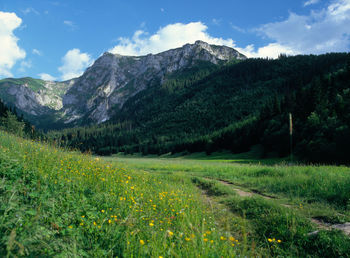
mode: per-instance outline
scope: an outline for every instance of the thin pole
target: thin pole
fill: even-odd
[[[290,160],[292,164],[293,161],[293,128],[292,115],[293,114],[289,113],[289,126],[290,142]]]

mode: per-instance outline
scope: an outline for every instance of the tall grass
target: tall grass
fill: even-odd
[[[155,175],[145,172],[133,171],[117,163],[111,164],[90,156],[69,152],[50,146],[18,138],[0,131],[0,257],[7,257],[24,255],[33,257],[50,256],[137,257],[141,256],[160,257],[172,256],[177,257],[187,256],[224,257],[231,257],[241,252],[240,245],[231,237],[230,232],[222,232],[216,223],[210,211],[204,206],[198,191],[192,184],[189,179],[175,175]]]

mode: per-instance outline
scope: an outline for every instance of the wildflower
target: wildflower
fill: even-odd
[[[109,224],[113,222],[109,219],[108,222]]]
[[[149,226],[153,227],[155,225],[153,223],[149,223]]]
[[[221,240],[223,241],[227,239],[223,236],[221,236],[220,239]]]
[[[69,226],[67,227],[71,229],[74,227],[71,225]]]
[[[279,243],[283,242],[281,240],[277,240],[278,244]]]
[[[203,241],[206,242],[209,240],[206,238],[204,238]]]
[[[102,209],[101,212],[104,213],[106,211]]]
[[[168,235],[171,236],[175,235],[174,234],[172,231],[168,231]]]
[[[145,244],[144,240],[140,240],[140,244],[143,245]]]
[[[185,239],[186,241],[190,241],[191,239],[187,237]]]
[[[269,243],[270,242],[272,242],[274,241],[270,238],[268,238]]]
[[[235,241],[235,238],[231,236],[229,239],[231,241]]]

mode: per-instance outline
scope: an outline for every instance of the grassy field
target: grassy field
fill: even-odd
[[[228,156],[213,156],[207,159],[201,154],[189,157],[145,158],[120,156],[105,158],[89,156],[22,139],[0,132],[0,257],[30,256],[35,257],[201,257],[301,256],[349,257],[350,239],[338,230],[320,230],[316,233],[310,234],[319,228],[311,222],[311,218],[334,223],[349,221],[349,187],[350,173],[347,167],[291,167],[284,165],[250,165],[239,163]],[[248,197],[237,195],[237,188],[255,195]]]
[[[115,161],[136,170],[146,170],[158,175],[178,175],[191,178],[196,185],[207,192],[216,202],[223,204],[237,217],[245,219],[249,230],[250,240],[260,247],[269,249],[271,255],[313,256],[332,257],[343,256],[347,258],[350,254],[350,239],[338,230],[323,230],[322,224],[327,225],[350,222],[350,171],[349,167],[323,166],[289,166],[285,160],[253,160],[250,156],[246,160],[243,156],[231,155],[226,153],[206,157],[203,153],[182,157],[170,157],[162,158],[150,157],[146,158],[120,155],[106,159],[112,162]],[[252,197],[238,196],[237,190],[248,192]],[[313,235],[308,233],[319,230],[320,224],[322,228],[318,234]],[[269,243],[269,239],[282,240],[277,245],[275,241]],[[276,245],[274,249],[272,247],[271,243]],[[316,221],[319,225],[312,223]]]
[[[184,256],[193,257],[231,257],[237,254],[252,255],[256,250],[250,250],[244,236],[237,232],[228,231],[217,223],[213,209],[206,207],[199,189],[193,185],[191,179],[180,175],[154,174],[142,170],[125,167],[122,163],[102,161],[98,158],[65,151],[19,138],[0,132],[0,257],[28,256],[35,257],[49,257],[53,256],[66,257],[180,257]]]

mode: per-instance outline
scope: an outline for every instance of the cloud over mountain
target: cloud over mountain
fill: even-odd
[[[8,77],[12,76],[11,69],[15,64],[19,60],[24,59],[26,55],[25,51],[19,47],[17,43],[19,39],[15,36],[13,32],[17,28],[21,25],[22,21],[15,13],[3,12],[0,11],[0,71],[0,76],[4,76]]]

